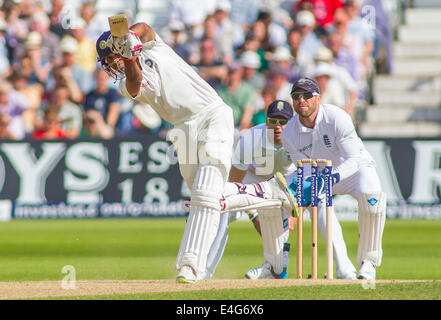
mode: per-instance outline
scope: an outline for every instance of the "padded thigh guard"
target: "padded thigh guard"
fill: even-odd
[[[269,209],[259,210],[259,218],[261,230],[264,255],[264,259],[271,264],[275,273],[279,274],[283,272],[283,264],[284,256],[283,252],[284,248],[284,243],[287,242],[289,236],[288,221],[288,214],[283,214],[286,212],[280,208],[276,209]]]
[[[214,165],[201,165],[196,175],[191,193],[191,202],[190,211],[185,228],[176,262],[176,269],[180,269],[184,265],[191,265],[197,273],[204,273],[206,268],[208,252],[216,235],[219,226],[220,212],[219,200],[222,194],[224,185],[226,179],[222,173],[221,169]]]
[[[357,256],[357,263],[360,267],[363,260],[370,260],[377,266],[381,266],[382,252],[382,238],[386,216],[386,206],[387,202],[386,195],[384,192],[377,193],[363,194],[357,199],[358,203],[359,241]]]

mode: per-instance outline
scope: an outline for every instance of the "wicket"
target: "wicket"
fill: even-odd
[[[311,164],[311,212],[312,234],[312,266],[311,279],[318,279],[317,231],[318,199],[317,181],[318,173],[318,163],[325,163],[325,180],[326,202],[326,279],[333,279],[333,256],[332,233],[332,216],[333,212],[332,201],[332,161],[324,159],[303,159],[297,161],[297,187],[296,185],[298,207],[297,238],[297,279],[303,278],[303,214],[305,207],[303,200],[303,167],[305,163]]]

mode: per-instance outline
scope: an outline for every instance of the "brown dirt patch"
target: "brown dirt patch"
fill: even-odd
[[[75,284],[75,289],[62,289],[62,281],[40,281],[18,282],[0,282],[0,299],[17,299],[83,296],[151,293],[203,290],[235,289],[273,287],[299,286],[320,285],[339,285],[356,284],[361,285],[361,281],[341,280],[299,280],[295,279],[275,280],[259,280],[255,281],[243,279],[227,280],[221,280],[215,279],[203,281],[193,284],[185,284],[177,283],[173,280],[78,280]],[[376,280],[376,284],[387,283],[422,282],[426,280]]]

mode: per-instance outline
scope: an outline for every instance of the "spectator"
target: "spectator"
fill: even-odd
[[[86,22],[82,18],[77,18],[71,25],[71,32],[72,36],[76,39],[77,43],[77,47],[74,58],[75,63],[84,70],[89,73],[93,73],[96,68],[96,58],[97,54],[96,52],[95,41],[88,37],[85,33]]]
[[[252,51],[244,51],[240,57],[240,61],[243,67],[243,79],[253,87],[257,89],[259,93],[265,85],[266,81],[265,77],[259,70],[261,66],[260,57],[256,52]]]
[[[144,104],[136,103],[132,110],[134,115],[133,120],[133,130],[129,133],[137,135],[149,133],[153,133],[157,134],[160,129],[162,122],[162,120],[155,110],[150,105]]]
[[[290,53],[293,58],[292,73],[297,74],[301,76],[305,76],[306,70],[311,69],[314,63],[310,55],[306,52],[300,49],[302,41],[302,29],[297,26],[293,28],[288,32],[288,44],[290,51]]]
[[[81,18],[86,22],[85,35],[91,39],[98,39],[102,32],[108,29],[108,23],[107,19],[103,18],[102,16],[96,15],[95,1],[90,0],[86,0],[81,3],[80,14]]]
[[[256,100],[256,90],[247,83],[243,81],[243,70],[242,65],[237,61],[235,61],[228,66],[228,73],[227,84],[219,87],[218,93],[225,103],[231,107],[233,111],[234,121],[235,128],[240,132],[250,128],[252,124],[251,120],[255,110]]]
[[[36,110],[41,106],[44,89],[42,85],[38,83],[30,83],[29,77],[18,69],[19,70],[14,70],[12,74],[9,79],[12,85],[14,90],[23,95],[27,99],[29,103],[29,107],[23,113],[23,119],[25,127],[25,131],[28,135],[34,130],[35,114]]]
[[[267,108],[270,104],[272,102],[277,99],[276,98],[276,92],[274,88],[270,86],[265,86],[262,90],[261,96],[263,101],[262,102],[264,107],[259,109],[253,116],[252,119],[253,126],[264,123],[266,123],[266,118]]]
[[[369,26],[374,28],[376,37],[375,40],[374,52],[373,53],[375,59],[376,73],[391,73],[392,69],[392,53],[393,35],[390,21],[386,12],[383,4],[381,0],[365,0],[364,5],[367,6],[372,6],[375,13],[375,18],[373,21],[374,25]]]
[[[16,138],[9,129],[10,122],[10,118],[11,118],[8,114],[0,113],[0,139],[9,140],[16,140]]]
[[[64,16],[63,12],[64,4],[64,0],[51,0],[51,9],[49,13],[50,27],[49,26],[50,31],[54,33],[60,39],[67,35],[68,35],[68,29],[63,26],[63,24],[67,23],[66,19],[68,18]]]
[[[316,21],[314,15],[309,11],[303,10],[296,13],[296,23],[299,27],[302,35],[302,38],[298,54],[303,55],[307,55],[309,60],[313,60],[315,55],[319,48],[323,46],[320,38],[315,31]]]
[[[46,140],[61,139],[65,139],[66,135],[64,131],[61,127],[61,121],[58,116],[56,107],[48,106],[44,111],[44,116],[43,123],[40,129],[34,131],[31,137],[34,139],[42,139]]]
[[[282,100],[287,101],[291,103],[292,99],[290,94],[292,86],[292,83],[289,82],[289,72],[279,66],[275,66],[270,69],[270,71],[268,79],[268,83],[275,89],[276,93],[276,100]]]
[[[258,71],[263,72],[269,68],[269,62],[265,56],[265,52],[261,46],[261,39],[263,39],[263,36],[259,36],[253,31],[249,31],[246,36],[244,43],[238,48],[236,52],[236,56],[241,56],[242,53],[246,51],[251,51],[255,52],[259,55],[260,59],[261,66]],[[255,22],[257,23],[251,28],[256,29],[260,29],[264,31],[263,27],[264,27],[263,23],[259,22]],[[255,27],[259,25],[262,27]]]
[[[25,127],[23,117],[23,112],[29,108],[29,102],[24,96],[13,89],[9,82],[5,81],[0,83],[0,113],[4,114],[9,115],[10,119],[8,129],[11,132],[15,139],[23,139],[25,136]]]
[[[249,31],[251,27],[256,20],[260,5],[259,0],[231,0],[231,5],[230,18],[232,22],[242,27],[245,34]]]
[[[45,83],[53,66],[51,62],[47,60],[43,57],[42,46],[42,36],[37,32],[34,31],[29,33],[26,40],[24,44],[24,47],[26,54],[24,55],[29,56],[32,69],[30,75],[31,81],[36,82]]]
[[[188,62],[190,57],[191,52],[190,47],[187,43],[187,36],[185,32],[185,26],[182,21],[176,20],[171,20],[165,28],[161,32],[161,36],[166,43],[183,59]]]
[[[263,48],[267,51],[271,51],[274,47],[286,45],[287,41],[287,35],[286,31],[283,26],[274,21],[270,11],[263,9],[261,9],[258,15],[257,21],[260,21],[264,24],[266,32],[266,37],[264,41],[266,48]]]
[[[30,16],[30,31],[39,33],[42,37],[42,60],[47,61],[53,64],[53,65],[57,65],[61,63],[60,41],[57,35],[50,31],[50,20],[46,13],[42,11],[38,11]]]
[[[296,12],[303,10],[308,10],[312,12],[319,26],[324,28],[328,28],[333,23],[334,15],[335,10],[342,7],[342,0],[299,0],[295,6]]]
[[[100,68],[95,71],[95,76],[96,88],[92,91],[87,94],[85,99],[84,108],[85,111],[92,110],[96,110],[100,113],[106,124],[113,130],[115,130],[119,117],[120,113],[120,107],[119,102],[120,96],[115,89],[109,88],[108,84],[109,76],[103,69]]]
[[[8,47],[6,38],[6,34],[5,34],[7,26],[5,21],[1,16],[0,18],[0,77],[4,77],[8,75],[10,67],[10,63],[8,59]]]
[[[47,90],[50,91],[54,88],[57,82],[67,86],[70,91],[70,99],[74,102],[79,104],[83,103],[84,95],[92,90],[94,85],[93,79],[91,74],[83,70],[75,61],[75,55],[78,49],[78,43],[76,39],[70,36],[68,36],[62,39],[61,44],[62,56],[63,60],[61,66],[55,69],[50,80],[47,85]],[[55,71],[55,70],[61,71],[59,75]],[[61,76],[58,79],[57,76]]]
[[[343,40],[343,44],[346,49],[348,49],[355,58],[357,62],[357,69],[359,77],[359,86],[364,94],[364,99],[367,99],[368,89],[368,80],[372,71],[372,65],[373,59],[372,55],[373,49],[373,34],[360,19],[356,18],[351,19],[351,17],[348,13],[348,9],[352,14],[352,2],[349,6],[349,2],[345,2],[345,9],[340,9],[336,10],[335,15],[334,27],[336,32],[340,34]]]
[[[82,136],[92,138],[111,139],[114,134],[114,130],[106,123],[101,114],[101,113],[94,109],[88,109],[84,114],[84,123],[83,130],[81,134]]]
[[[217,23],[215,39],[220,52],[222,56],[222,60],[225,64],[229,64],[233,60],[234,56],[234,52],[233,50],[242,44],[244,40],[244,35],[242,29],[231,21],[229,17],[229,14],[231,10],[231,3],[227,0],[219,0],[214,15]]]
[[[325,104],[333,104],[341,107],[347,105],[345,91],[341,82],[336,79],[333,75],[331,68],[328,64],[324,63],[320,63],[317,67],[312,77],[317,81],[320,89],[321,98],[321,102]]]
[[[205,18],[212,12],[207,12],[207,7],[203,4],[205,3],[198,0],[172,0],[171,2],[169,18],[171,20],[180,20],[185,24],[188,36],[190,42],[194,39],[198,39],[202,38],[204,30],[203,25]]]
[[[57,85],[57,86],[52,93],[49,105],[57,111],[57,115],[61,122],[61,127],[66,134],[66,138],[70,139],[74,139],[78,137],[80,133],[82,126],[82,111],[80,107],[76,104],[69,100],[69,88],[64,85]],[[35,126],[35,130],[41,130],[44,125],[43,116],[41,116],[41,109],[37,114]]]
[[[214,88],[216,88],[222,84],[226,79],[228,73],[227,66],[223,64],[219,57],[214,41],[210,38],[204,38],[200,43],[200,62],[196,66],[198,70],[199,75],[205,80]]]
[[[284,46],[278,46],[275,50],[270,59],[271,62],[270,67],[278,67],[286,71],[288,75],[288,81],[292,83],[298,80],[301,76],[293,63],[294,60],[288,48]]]
[[[312,75],[308,74],[307,76],[311,76],[313,77],[320,65],[325,65],[321,67],[328,72],[332,80],[339,83],[339,84],[343,89],[345,98],[343,103],[336,104],[339,106],[344,106],[344,108],[352,117],[354,112],[354,111],[360,91],[356,81],[352,77],[346,69],[336,64],[333,60],[333,55],[329,48],[323,47],[317,53],[315,61],[317,65]]]
[[[329,34],[328,41],[328,46],[332,53],[333,57],[333,61],[338,65],[346,69],[355,81],[359,81],[359,76],[357,66],[357,62],[355,58],[347,49],[343,47],[343,41],[342,36],[338,33],[334,33]]]
[[[22,44],[25,40],[28,34],[29,30],[28,25],[26,21],[20,17],[20,10],[16,3],[12,1],[9,1],[4,3],[3,7],[5,19],[5,23],[6,27],[4,27],[3,20],[0,19],[0,30],[5,29],[5,37],[7,45],[9,63],[14,63],[15,58],[24,55],[24,49]]]

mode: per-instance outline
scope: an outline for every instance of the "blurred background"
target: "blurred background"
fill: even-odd
[[[138,203],[131,215],[182,214],[179,201],[189,195],[185,185],[181,182],[177,166],[165,160],[171,153],[165,140],[170,124],[160,119],[153,109],[121,96],[114,81],[96,63],[95,41],[108,27],[107,16],[126,13],[131,23],[146,22],[186,61],[193,66],[234,110],[235,124],[238,133],[265,121],[265,108],[273,99],[283,99],[292,103],[289,93],[293,82],[303,76],[315,78],[321,87],[322,102],[336,104],[350,114],[358,132],[378,162],[391,203],[397,203],[390,215],[439,217],[440,187],[441,121],[441,2],[434,0],[281,0],[114,0],[110,1],[36,0],[2,0],[0,10],[0,170],[1,199],[7,200],[3,212],[12,211],[12,216],[42,215],[26,210],[28,204],[57,202],[59,212],[69,215],[87,215],[87,208],[66,210],[67,203],[116,203],[103,208],[90,207],[89,215],[125,215],[129,209],[118,207],[118,203]],[[431,208],[422,207],[407,209],[410,204],[426,203]],[[344,208],[350,216],[353,208]],[[43,215],[51,215],[49,208]],[[25,208],[15,207],[17,202]]]

